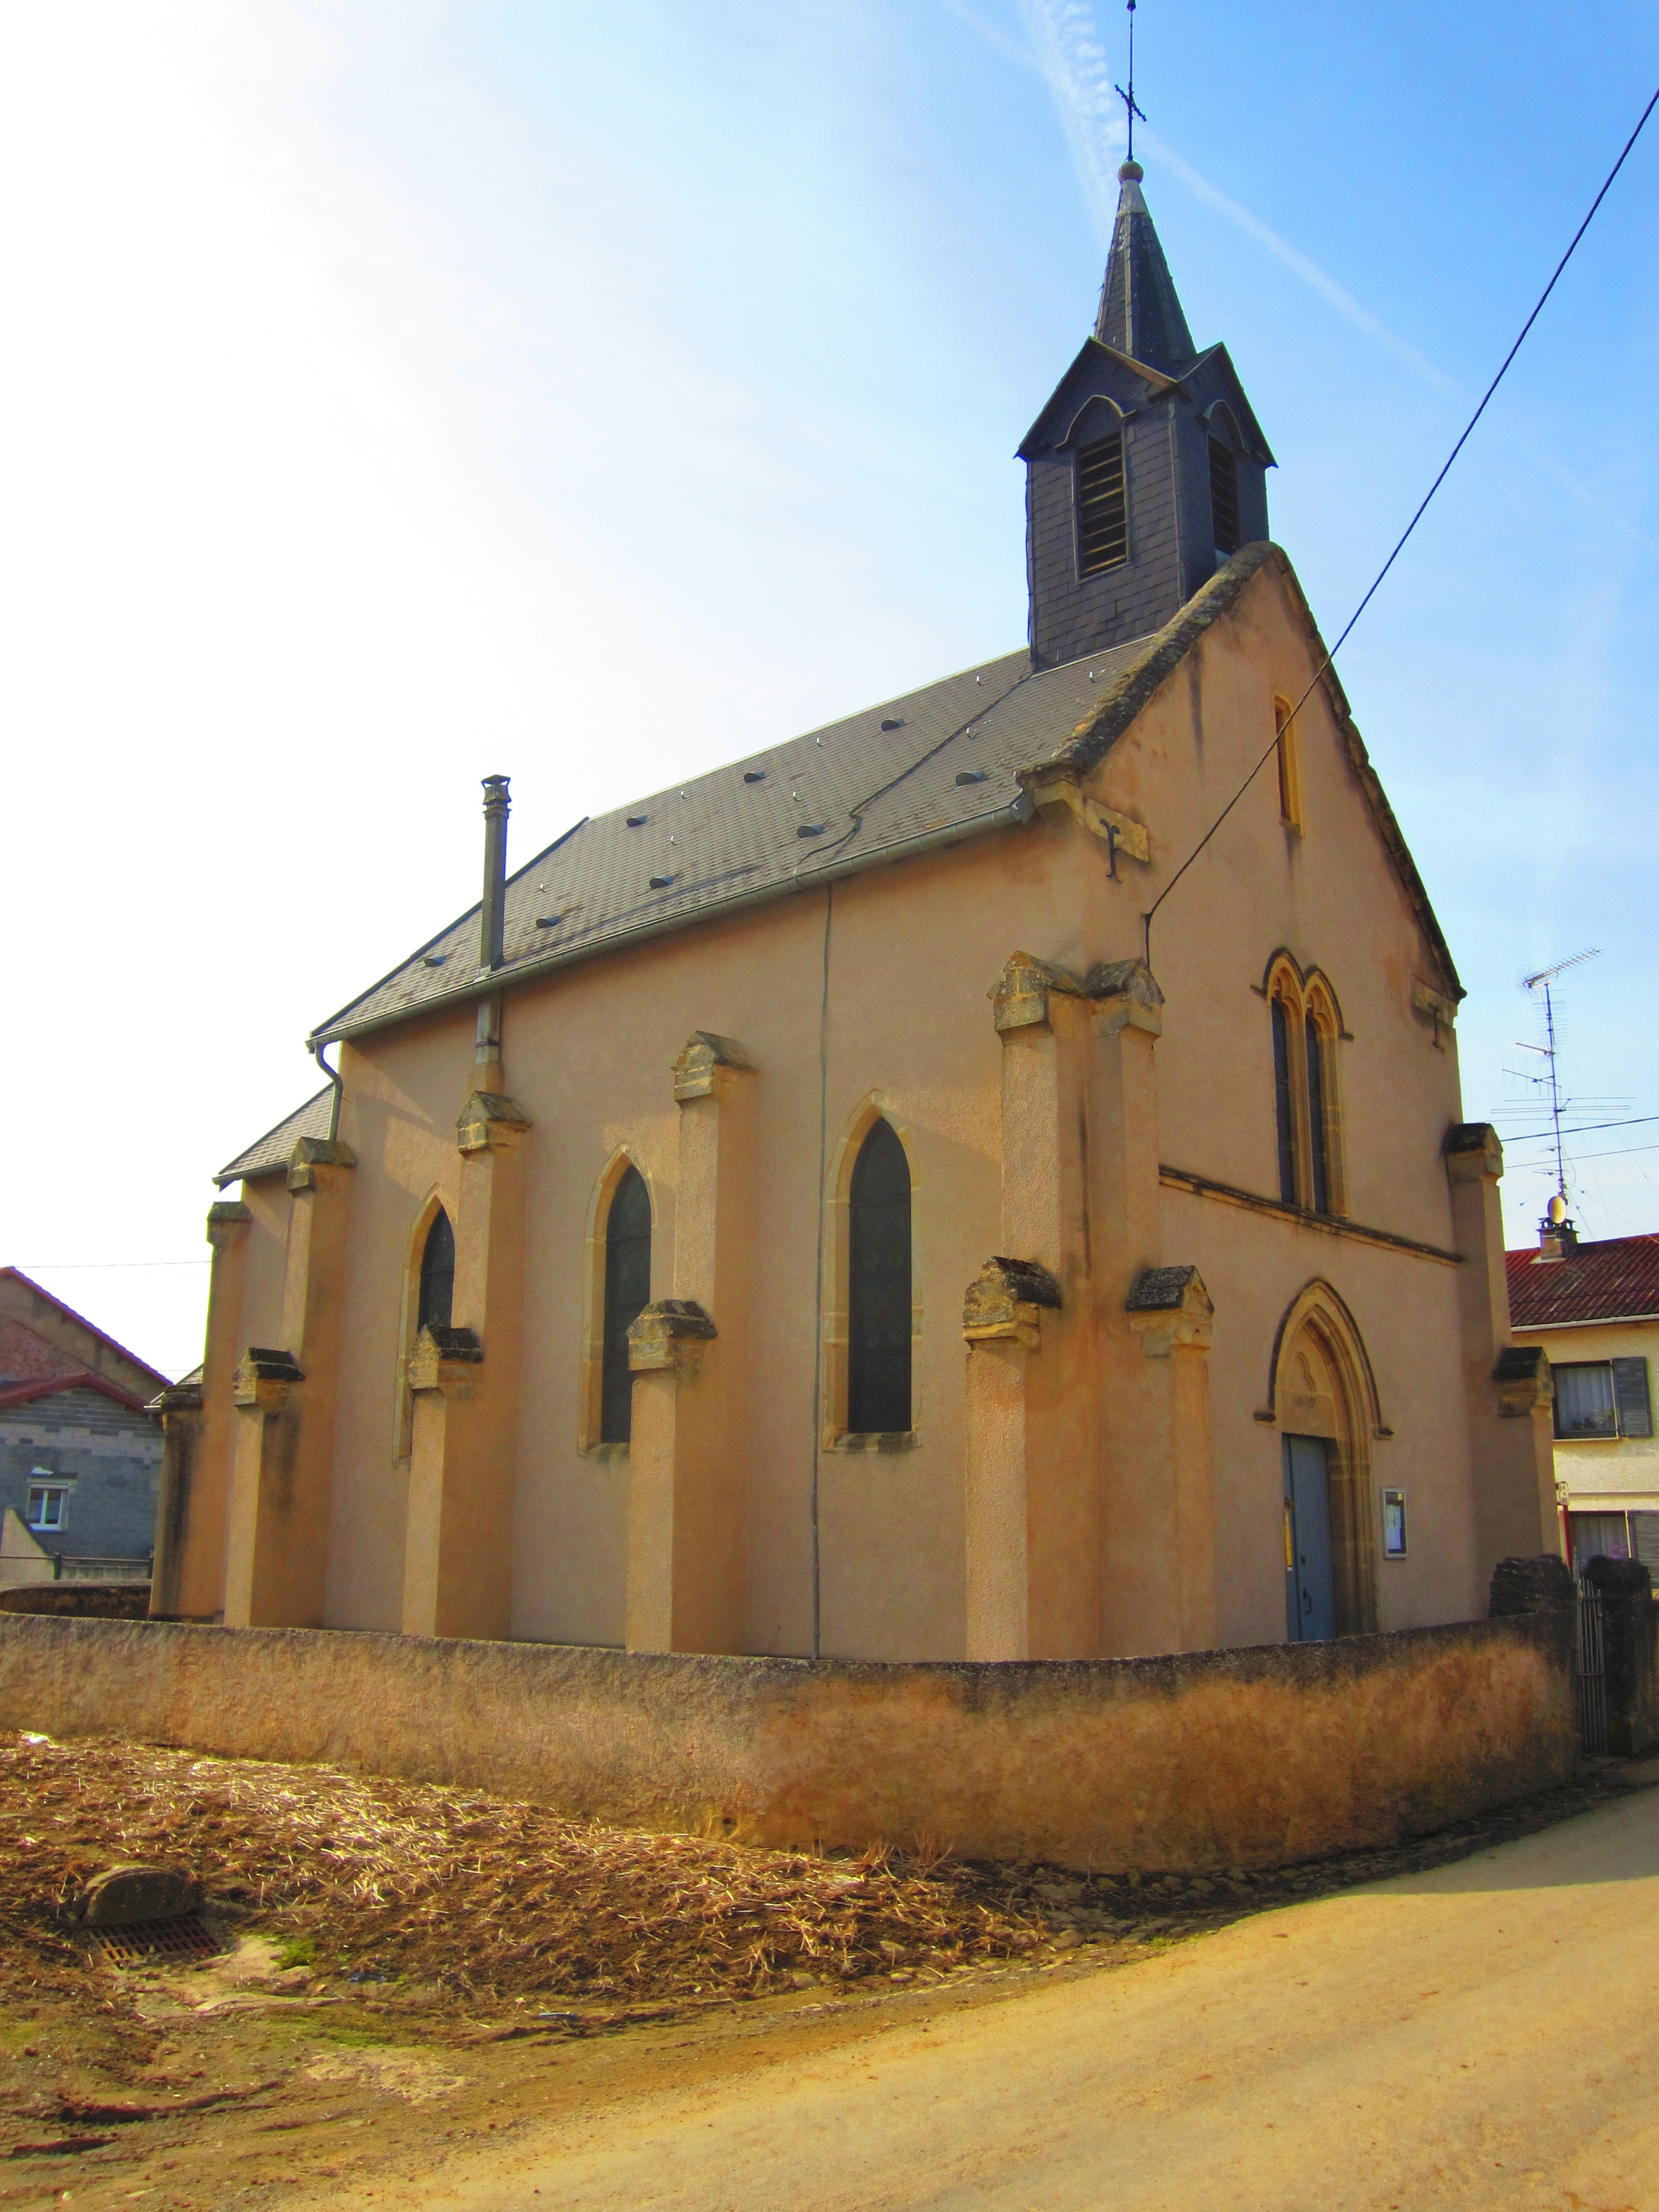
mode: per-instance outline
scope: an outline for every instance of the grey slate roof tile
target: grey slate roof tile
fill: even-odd
[[[1000,657],[583,823],[512,876],[507,891],[502,983],[621,945],[633,937],[689,924],[747,897],[805,886],[824,871],[875,862],[890,848],[927,833],[969,827],[1012,807],[1021,795],[1016,773],[1060,751],[1109,680],[1147,648],[1145,638],[1034,677],[1026,650]],[[317,1038],[326,1041],[477,994],[479,909],[476,906],[381,981],[318,1027]]]
[[[307,1137],[325,1139],[328,1134],[333,1086],[326,1086],[283,1121],[215,1175],[214,1181],[222,1187],[229,1182],[285,1170],[297,1140]]]

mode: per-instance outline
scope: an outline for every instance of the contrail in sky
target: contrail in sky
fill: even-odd
[[[1019,0],[1020,12],[1031,43],[1028,52],[963,0],[942,0],[942,4],[996,51],[1042,76],[1056,106],[1080,184],[1103,248],[1111,238],[1117,197],[1116,169],[1123,151],[1125,125],[1103,45],[1088,0]],[[1452,389],[1452,380],[1367,310],[1354,296],[1304,254],[1191,167],[1157,135],[1143,127],[1143,138],[1159,162],[1199,198],[1279,259],[1342,316],[1439,390]]]

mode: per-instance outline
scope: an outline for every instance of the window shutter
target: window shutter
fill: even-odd
[[[1612,1362],[1620,1436],[1645,1438],[1653,1435],[1647,1361],[1644,1356],[1616,1358]]]

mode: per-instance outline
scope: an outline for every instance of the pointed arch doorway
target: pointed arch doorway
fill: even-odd
[[[1286,1311],[1275,1342],[1270,1406],[1282,1437],[1286,1625],[1289,1640],[1316,1640],[1375,1632],[1378,1620],[1371,1468],[1373,1438],[1383,1430],[1370,1359],[1351,1312],[1330,1285],[1316,1279],[1307,1285]]]

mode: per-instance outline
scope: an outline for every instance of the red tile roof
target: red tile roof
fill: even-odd
[[[1565,1323],[1659,1316],[1659,1233],[1583,1243],[1559,1261],[1542,1261],[1535,1246],[1506,1253],[1511,1322],[1516,1329],[1540,1329]]]
[[[70,1352],[54,1346],[15,1317],[0,1312],[0,1387],[17,1382],[48,1380],[87,1372],[84,1364]]]

